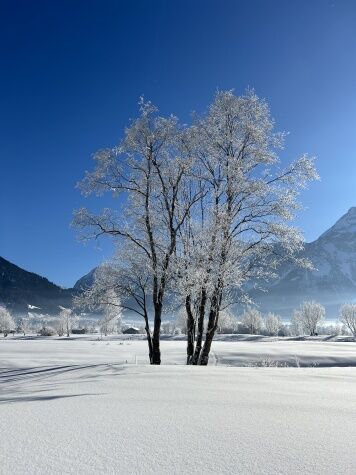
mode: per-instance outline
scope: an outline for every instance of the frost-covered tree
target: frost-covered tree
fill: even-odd
[[[345,304],[341,307],[340,312],[340,320],[345,327],[351,332],[354,337],[356,337],[356,304]]]
[[[221,311],[219,317],[218,331],[219,333],[234,332],[238,329],[238,321],[236,317],[227,309]]]
[[[163,323],[162,324],[162,333],[165,335],[172,335],[175,333],[176,327],[175,322],[173,321],[167,321]]]
[[[177,312],[175,320],[175,328],[179,329],[181,333],[186,334],[187,334],[187,316],[186,311],[184,307],[183,307]]]
[[[202,346],[203,342],[204,323],[210,270],[206,266],[207,263],[205,253],[207,249],[207,242],[209,239],[206,233],[204,214],[204,190],[199,179],[197,186],[199,191],[198,210],[198,217],[196,214],[196,210],[192,209],[180,230],[178,251],[175,263],[176,271],[175,275],[176,291],[179,298],[183,304],[179,312],[179,317],[181,322],[180,327],[187,336],[187,364],[197,364]],[[191,191],[187,190],[186,196],[190,195]]]
[[[53,326],[57,333],[60,337],[64,335],[65,333],[65,323],[64,318],[57,317],[59,318],[57,319],[52,322],[53,324]]]
[[[74,313],[72,309],[60,306],[59,321],[59,325],[57,330],[59,335],[60,334],[66,333],[67,337],[69,337],[72,329],[77,322],[78,318]]]
[[[87,173],[80,187],[85,194],[110,192],[115,197],[119,197],[117,210],[106,209],[99,215],[94,214],[85,209],[78,210],[74,223],[94,236],[109,235],[119,242],[129,242],[136,252],[140,252],[142,257],[142,266],[149,270],[150,290],[150,297],[153,307],[153,332],[151,342],[151,363],[160,365],[160,333],[163,308],[172,270],[172,261],[176,250],[178,233],[196,198],[193,194],[188,201],[180,199],[185,187],[186,176],[191,164],[189,144],[184,131],[173,116],[166,118],[159,116],[156,108],[151,103],[140,101],[140,116],[126,129],[124,138],[120,145],[111,149],[102,150],[95,154],[96,167],[93,173]]]
[[[295,322],[300,324],[304,331],[308,332],[312,336],[316,335],[318,325],[322,322],[325,314],[325,309],[320,303],[313,301],[307,301],[302,303],[298,309],[294,313],[293,318]]]
[[[300,336],[304,334],[304,329],[303,324],[299,316],[299,314],[298,310],[295,310],[292,315],[289,326],[290,328],[291,335],[298,336]]]
[[[278,335],[279,332],[283,324],[283,323],[280,316],[272,313],[268,313],[265,317],[264,322],[265,328],[268,334],[273,336]]]
[[[8,310],[4,306],[0,306],[0,333],[3,333],[5,338],[7,336],[10,331],[14,330],[15,326],[15,323],[13,318]]]
[[[249,329],[250,334],[255,334],[261,330],[263,323],[262,315],[261,314],[257,309],[252,307],[248,307],[244,312],[242,316],[242,323],[245,327]]]
[[[196,186],[203,186],[204,193],[191,215],[195,222],[190,226],[195,232],[201,227],[200,239],[193,232],[192,245],[188,251],[193,265],[188,267],[188,273],[196,277],[192,299],[196,310],[197,341],[192,361],[204,365],[208,363],[211,344],[217,327],[221,308],[234,301],[246,282],[252,278],[261,280],[274,277],[277,268],[282,260],[293,260],[301,266],[308,266],[308,261],[297,259],[297,253],[303,248],[303,240],[299,231],[289,224],[299,207],[298,192],[310,180],[317,178],[312,159],[304,156],[287,166],[280,166],[277,152],[283,145],[283,134],[273,132],[274,123],[270,116],[268,105],[251,91],[239,97],[229,91],[218,92],[206,115],[195,121],[192,134],[194,146]],[[200,346],[201,331],[205,317],[207,321],[204,344]]]
[[[319,334],[324,335],[328,335],[337,336],[342,334],[344,326],[338,323],[333,324],[333,323],[329,324],[326,324],[319,326],[318,331]]]
[[[263,280],[275,277],[277,266],[284,260],[293,260],[301,266],[308,266],[307,261],[296,258],[303,245],[303,240],[300,232],[289,224],[299,207],[298,192],[309,180],[317,178],[312,159],[304,156],[284,167],[278,161],[278,151],[283,145],[283,134],[276,133],[267,103],[250,90],[240,97],[227,90],[217,94],[207,113],[194,121],[192,127],[180,127],[175,117],[161,118],[151,103],[141,102],[141,114],[126,131],[125,137],[118,147],[102,150],[95,155],[96,169],[87,175],[80,186],[85,194],[109,192],[119,198],[117,210],[107,209],[97,216],[84,209],[78,210],[74,223],[92,236],[110,235],[119,243],[128,242],[141,257],[141,266],[147,273],[154,320],[151,342],[152,347],[150,361],[154,364],[160,364],[160,334],[162,314],[168,289],[176,294],[186,311],[187,331],[187,363],[208,365],[210,349],[218,324],[220,311],[244,295],[244,286],[251,278]]]
[[[31,325],[30,318],[28,317],[21,317],[18,322],[18,329],[24,336],[31,331],[32,326]]]
[[[105,292],[104,296],[106,303],[104,306],[104,314],[103,318],[99,321],[100,329],[101,333],[107,336],[107,334],[113,333],[119,329],[121,329],[122,323],[122,308],[120,299],[114,289],[110,289]]]

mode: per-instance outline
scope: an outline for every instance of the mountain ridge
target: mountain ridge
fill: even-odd
[[[328,316],[337,316],[339,306],[346,301],[356,300],[356,207],[351,207],[346,213],[337,220],[335,224],[328,229],[315,240],[309,243],[305,243],[304,250],[298,255],[310,260],[314,266],[313,270],[302,269],[290,264],[284,264],[278,271],[278,277],[265,286],[268,293],[257,291],[252,292],[252,296],[262,311],[275,311],[284,316],[290,316],[292,310],[305,300],[315,299],[320,301],[326,308]]]
[[[314,266],[314,270],[310,270],[299,268],[290,263],[283,264],[277,271],[278,277],[269,282],[263,283],[264,290],[253,290],[249,292],[256,305],[264,312],[275,311],[285,318],[290,317],[294,309],[304,301],[310,299],[319,300],[326,307],[327,317],[336,317],[340,304],[356,299],[356,207],[352,207],[343,215],[328,229],[313,241],[305,243],[303,251],[298,256],[308,258]],[[74,288],[79,289],[92,285],[95,268],[75,283]],[[241,311],[241,306],[237,305],[234,310]]]
[[[32,305],[40,308],[43,313],[53,314],[58,312],[58,305],[69,306],[75,293],[75,289],[65,289],[51,282],[46,278],[32,272],[25,270],[0,256],[0,301],[16,314],[22,314],[28,312],[28,305]]]
[[[291,316],[292,311],[305,300],[315,299],[321,302],[326,308],[328,317],[336,317],[340,305],[345,302],[356,300],[356,207],[352,207],[337,220],[335,224],[328,229],[315,240],[305,244],[304,249],[298,256],[307,258],[314,264],[314,270],[301,269],[290,263],[283,264],[278,270],[277,278],[264,284],[264,291],[258,290],[251,290],[250,295],[262,312],[274,311],[286,318]],[[0,301],[16,313],[27,312],[29,304],[41,307],[42,312],[51,314],[58,313],[58,305],[70,306],[74,295],[92,284],[96,267],[78,280],[71,289],[64,289],[37,274],[25,270],[5,259],[0,256]],[[241,310],[237,305],[236,309]]]

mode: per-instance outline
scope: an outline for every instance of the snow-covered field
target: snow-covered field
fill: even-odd
[[[103,341],[79,337],[72,340],[60,339],[0,339],[0,448],[0,474],[154,474],[217,473],[268,474],[355,474],[356,408],[356,368],[323,366],[356,366],[356,342],[297,341],[262,339],[214,342],[211,367],[184,367],[185,345],[183,341],[162,341],[163,362],[168,364],[156,368],[146,365],[146,342],[135,339],[130,340],[110,339]],[[228,367],[228,365],[254,365],[263,361],[276,361],[296,366],[315,364],[312,368],[292,367]]]
[[[243,366],[253,366],[268,363],[283,366],[316,366],[320,367],[333,366],[356,366],[356,342],[350,337],[341,337],[337,338],[321,337],[302,339],[280,338],[244,335],[217,335],[212,347],[210,365]],[[9,368],[14,367],[71,364],[97,364],[101,363],[120,364],[148,364],[148,349],[144,336],[138,335],[130,337],[121,335],[105,337],[101,340],[97,335],[78,335],[70,338],[10,337],[4,339],[0,338],[1,367]],[[163,364],[184,364],[186,356],[186,344],[184,336],[176,337],[163,337],[161,343]]]

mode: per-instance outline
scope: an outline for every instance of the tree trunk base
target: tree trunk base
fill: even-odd
[[[200,361],[200,365],[203,366],[207,366],[209,361],[209,355],[202,355]]]
[[[161,361],[160,350],[153,351],[152,356],[151,364],[154,365],[160,365],[161,363]]]
[[[200,352],[201,351],[197,352],[193,355],[192,359],[192,363],[190,364],[195,365],[199,365],[199,362]]]

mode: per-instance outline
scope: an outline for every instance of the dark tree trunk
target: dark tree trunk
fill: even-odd
[[[149,358],[150,364],[153,364],[153,353],[152,338],[150,332],[146,332],[147,336],[147,340],[149,349]]]
[[[187,365],[188,365],[192,364],[192,360],[194,352],[195,336],[195,322],[193,314],[191,307],[191,297],[192,296],[188,295],[186,297],[185,304],[187,316]]]
[[[198,365],[201,352],[202,348],[204,325],[205,309],[207,296],[206,295],[206,290],[202,288],[201,298],[199,308],[197,338],[195,350],[192,361],[193,366],[194,365]]]
[[[149,351],[149,358],[150,364],[153,364],[153,356],[152,337],[150,331],[147,313],[146,313],[144,317],[145,323],[145,328],[147,339]]]
[[[215,333],[216,329],[216,325],[212,327],[207,329],[206,336],[203,348],[201,352],[201,355],[199,363],[200,365],[204,366],[208,365],[211,346]]]
[[[155,304],[154,312],[155,310],[154,319],[154,327],[152,341],[152,363],[150,364],[157,365],[161,365],[160,340],[160,333],[161,321],[162,309],[162,305],[160,302]]]
[[[208,324],[204,345],[201,352],[201,355],[199,364],[203,366],[208,365],[209,360],[209,356],[213,339],[217,328],[219,311],[221,298],[216,290],[212,298],[209,315]]]

